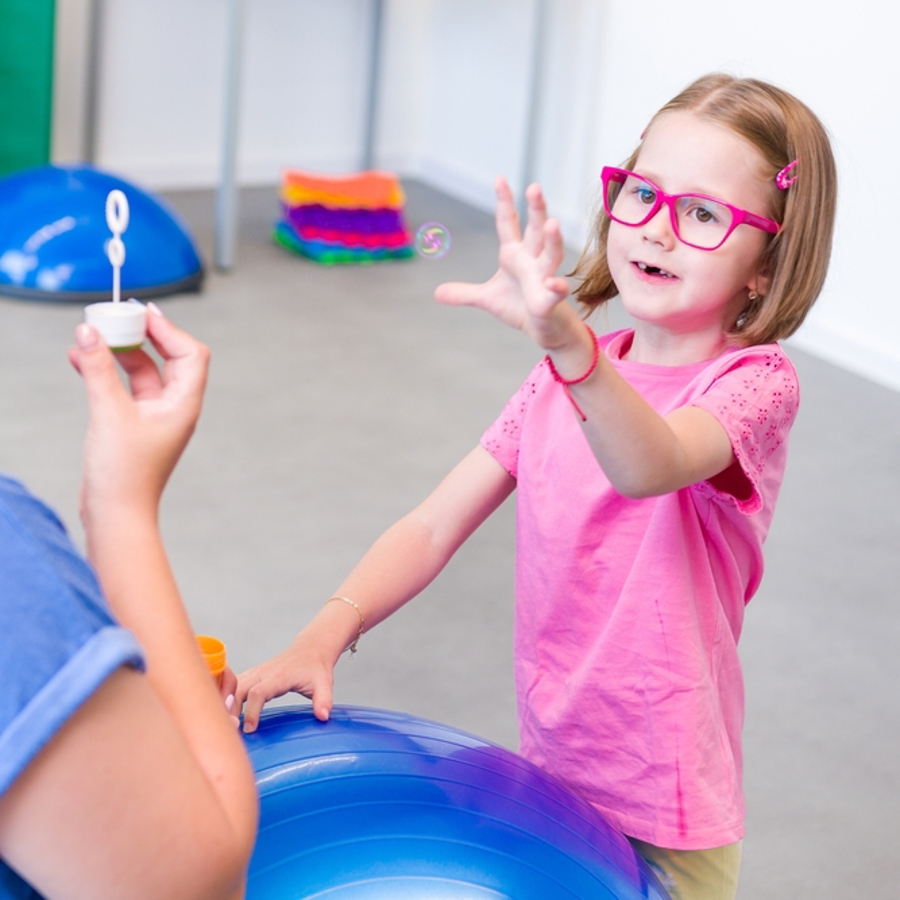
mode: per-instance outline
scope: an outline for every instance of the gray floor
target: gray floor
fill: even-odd
[[[203,294],[162,300],[167,315],[211,344],[214,359],[205,415],[164,501],[163,523],[174,565],[196,628],[225,639],[234,668],[246,667],[282,649],[381,530],[416,503],[477,440],[540,354],[525,339],[475,311],[441,308],[431,299],[434,286],[447,279],[482,280],[495,268],[496,244],[490,218],[412,182],[407,213],[414,226],[433,219],[449,227],[454,243],[446,258],[366,267],[323,268],[288,254],[268,240],[276,208],[273,189],[244,192],[238,267],[228,276],[210,273]],[[899,609],[900,396],[794,350],[804,398],[793,438],[792,457],[768,547],[768,575],[749,609],[742,646],[747,682],[746,779],[749,813],[740,896],[745,900],[797,898],[895,898],[900,892],[900,714]],[[472,539],[424,596],[362,640],[358,657],[339,664],[336,700],[408,711],[452,724],[509,746],[516,743],[511,661],[513,509],[509,502]],[[0,469],[15,474],[55,505],[80,541],[76,504],[84,407],[80,384],[64,358],[81,307],[0,300]],[[211,260],[213,197],[202,191],[169,197],[191,224],[205,259]]]

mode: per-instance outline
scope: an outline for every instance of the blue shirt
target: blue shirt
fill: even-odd
[[[57,515],[17,482],[0,474],[0,795],[4,794],[38,752],[111,673],[123,665],[144,669],[143,654],[134,636],[114,621],[92,569],[73,545]],[[39,896],[0,860],[0,900]]]

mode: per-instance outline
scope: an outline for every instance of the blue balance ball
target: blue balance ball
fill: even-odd
[[[105,248],[112,235],[106,221],[106,201],[110,190],[119,189],[126,195],[130,210],[129,224],[122,237],[127,254],[121,270],[122,296],[143,299],[199,289],[203,278],[203,266],[188,230],[179,217],[158,198],[120,178],[91,167],[46,165],[10,174],[0,180],[0,293],[24,299],[87,303],[111,299],[113,273]]]
[[[248,900],[587,900],[664,900],[669,896],[631,845],[592,808],[554,778],[509,750],[443,725],[394,712],[356,707],[335,707],[329,722],[321,724],[307,707],[282,707],[264,711],[257,733],[246,736],[261,801],[260,831],[249,871]]]

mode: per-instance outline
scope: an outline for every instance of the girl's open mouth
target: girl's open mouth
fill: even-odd
[[[655,266],[648,265],[642,262],[637,262],[633,264],[643,273],[653,276],[664,278],[675,278],[675,276],[665,270]]]

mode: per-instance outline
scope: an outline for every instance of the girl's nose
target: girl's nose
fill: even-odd
[[[644,239],[661,245],[666,249],[673,247],[677,239],[673,228],[669,209],[667,203],[662,203],[656,213],[642,227]]]

